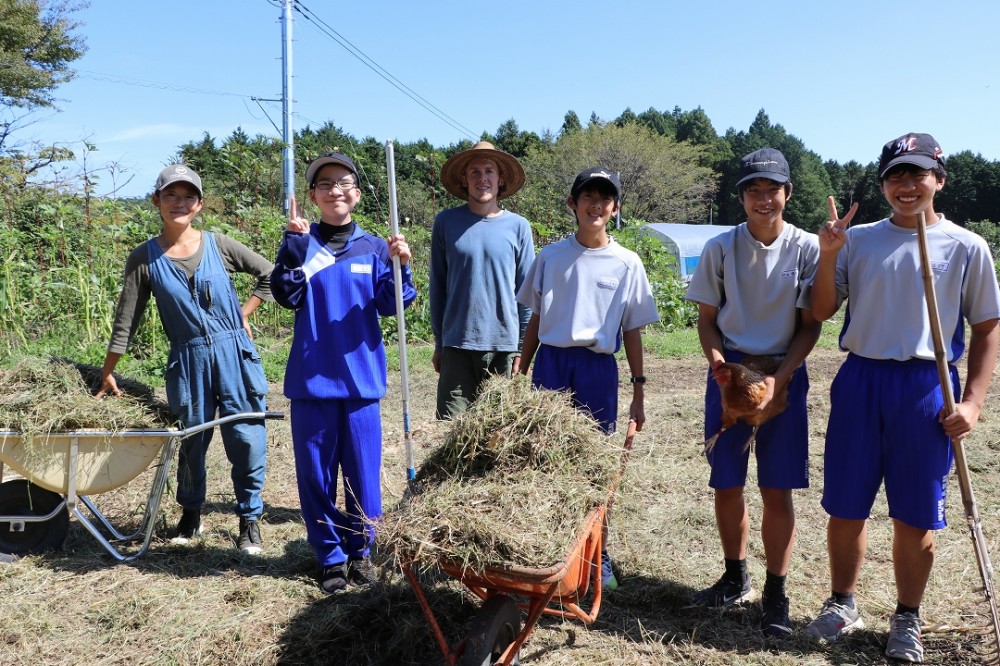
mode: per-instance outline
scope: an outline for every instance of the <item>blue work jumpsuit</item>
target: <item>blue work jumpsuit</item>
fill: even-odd
[[[234,286],[226,270],[212,233],[202,232],[203,257],[195,272],[192,286],[186,274],[165,255],[154,237],[147,242],[152,291],[163,326],[171,344],[165,376],[167,398],[173,415],[185,429],[216,418],[240,413],[264,411],[268,386],[261,359],[243,326],[242,310]],[[258,519],[264,510],[261,496],[266,470],[266,433],[263,418],[233,422],[219,427],[228,459],[232,466],[231,476],[236,500],[236,513],[242,517]],[[185,509],[201,508],[206,498],[205,456],[214,431],[209,429],[181,441],[177,473],[177,501]]]

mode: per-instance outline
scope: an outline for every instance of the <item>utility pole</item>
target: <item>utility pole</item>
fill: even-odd
[[[282,105],[283,119],[282,138],[284,143],[283,166],[283,189],[284,195],[283,208],[286,214],[290,213],[292,199],[295,193],[295,185],[294,136],[292,124],[292,0],[282,0],[282,73],[283,77],[282,86]]]

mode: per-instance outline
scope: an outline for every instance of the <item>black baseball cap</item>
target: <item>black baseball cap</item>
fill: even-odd
[[[621,200],[621,188],[620,179],[618,173],[605,167],[599,166],[586,169],[576,177],[571,189],[571,197],[575,200],[580,192],[590,183],[595,180],[601,180],[610,183],[615,192],[616,199]]]
[[[358,179],[358,173],[354,163],[350,158],[341,153],[332,152],[320,156],[312,161],[307,168],[306,173],[306,180],[310,188],[315,185],[314,179],[319,170],[324,166],[331,164],[335,164],[340,165],[346,168]]]
[[[765,178],[782,184],[790,182],[790,169],[784,156],[779,150],[771,148],[763,148],[741,157],[739,179],[736,184],[737,188],[746,181],[757,178]]]
[[[944,164],[943,150],[938,143],[930,134],[922,133],[908,133],[885,144],[882,150],[879,162],[879,179],[883,179],[887,171],[900,164],[912,164],[924,169],[932,169],[939,164]]]

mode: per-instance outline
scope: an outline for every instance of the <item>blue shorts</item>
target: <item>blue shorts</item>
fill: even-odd
[[[935,361],[915,360],[910,361],[874,360],[850,354],[831,385],[831,410],[826,438],[823,507],[833,517],[852,520],[866,520],[884,479],[890,517],[920,529],[940,529],[946,526],[945,513],[947,479],[953,460],[952,444],[937,419],[944,405]],[[957,369],[950,367],[951,379],[957,401],[960,390]]]
[[[809,428],[806,405],[809,383],[806,365],[796,370],[788,387],[788,406],[786,410],[760,427],[757,433],[754,448],[756,454],[758,487],[789,489],[806,488],[809,484],[808,443]],[[715,489],[725,489],[745,486],[749,462],[749,451],[742,450],[753,429],[741,420],[721,434],[707,458],[711,468],[709,486]],[[721,428],[722,405],[719,387],[709,370],[705,396],[705,435],[707,440]],[[735,362],[743,358],[744,354],[726,350],[726,362]]]
[[[584,347],[563,348],[542,344],[538,348],[532,371],[532,382],[534,386],[554,390],[569,391],[576,406],[592,416],[606,433],[616,432],[618,403],[618,382],[619,378],[617,362],[613,354],[595,353]]]

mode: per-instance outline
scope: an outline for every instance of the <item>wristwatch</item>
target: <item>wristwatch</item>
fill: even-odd
[[[646,376],[642,375],[632,376],[630,382],[634,384],[636,383],[645,384],[647,380]]]

